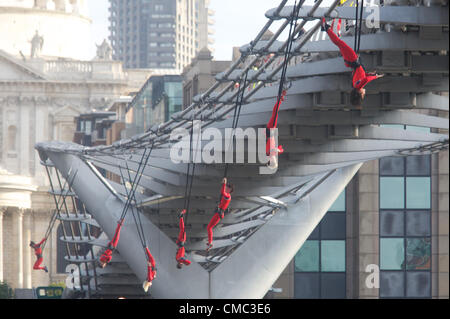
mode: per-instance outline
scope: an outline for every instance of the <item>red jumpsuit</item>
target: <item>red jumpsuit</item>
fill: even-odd
[[[120,233],[122,225],[123,225],[123,221],[122,221],[120,222],[119,222],[112,240],[108,243],[108,247],[105,252],[101,255],[100,260],[103,263],[108,263],[111,261],[112,257],[113,250],[117,247],[120,237]]]
[[[352,82],[353,88],[357,89],[361,89],[370,82],[377,79],[377,76],[368,75],[365,71],[363,67],[358,63],[358,56],[352,48],[351,48],[334,33],[330,27],[327,32],[332,42],[337,45],[344,59],[345,65],[354,69],[353,74]]]
[[[226,187],[226,183],[223,183],[221,190],[221,199],[217,210],[207,226],[208,238],[208,243],[210,246],[213,240],[213,228],[219,223],[222,218],[224,218],[224,214],[228,207],[231,201],[231,194],[230,194],[225,191]]]
[[[156,266],[155,261],[148,248],[147,246],[145,251],[147,256],[148,261],[150,264],[149,266],[148,264],[147,277],[147,282],[152,282],[156,275]]]
[[[186,241],[186,235],[184,221],[184,215],[180,217],[180,219],[179,226],[180,230],[177,242],[178,247],[179,247],[177,252],[176,257],[177,262],[185,265],[188,266],[192,263],[191,262],[185,258],[185,249],[184,245]]]
[[[275,142],[274,137],[270,137],[270,129],[272,129],[277,128],[277,124],[279,111],[282,102],[283,102],[286,95],[286,91],[283,91],[281,98],[276,103],[273,109],[272,117],[266,126],[266,156],[270,156],[271,151],[275,144]],[[281,144],[278,148],[280,154],[284,152],[283,151]]]
[[[101,255],[100,260],[102,263],[106,264],[110,262],[112,258],[112,250],[108,248],[105,252]]]
[[[34,251],[37,258],[37,259],[33,267],[34,270],[46,270],[46,267],[42,267],[41,264],[43,263],[42,248],[41,249],[42,244],[46,241],[46,238],[44,238],[41,242],[33,246]]]

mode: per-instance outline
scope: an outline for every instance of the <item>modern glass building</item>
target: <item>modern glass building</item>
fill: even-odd
[[[392,157],[365,163],[310,236],[265,298],[332,299],[397,298],[448,298],[448,253],[448,237],[449,233],[448,216],[448,151],[437,154],[420,156]],[[430,130],[427,128],[389,125],[400,130]]]
[[[346,298],[346,204],[345,191],[339,197],[299,251],[294,260],[294,298]]]
[[[137,134],[143,133],[153,126],[169,120],[173,113],[181,111],[183,98],[182,93],[182,80],[181,76],[175,75],[166,75],[162,76],[151,76],[135,97],[128,107],[126,118],[126,136],[130,137]]]
[[[414,156],[403,158],[387,158],[380,160],[380,194],[379,198],[380,210],[380,298],[430,298],[432,294],[431,266],[432,240],[431,236],[432,232],[431,226],[432,220],[431,210],[432,206],[431,171],[431,156]],[[398,127],[399,129],[422,130],[422,128],[408,127]]]

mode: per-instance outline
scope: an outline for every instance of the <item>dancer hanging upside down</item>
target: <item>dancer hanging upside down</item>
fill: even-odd
[[[103,268],[111,261],[112,257],[113,250],[115,250],[117,246],[119,241],[121,228],[123,224],[123,220],[119,221],[114,235],[113,238],[108,244],[107,248],[100,258],[100,266]]]
[[[146,246],[145,251],[147,259],[147,278],[145,282],[144,280],[143,287],[143,288],[146,293],[151,286],[152,282],[156,277],[157,270],[155,261],[152,255],[147,247]]]
[[[322,31],[326,31],[329,36],[331,40],[339,49],[344,60],[346,66],[353,69],[352,83],[353,89],[350,95],[350,100],[353,106],[361,107],[362,102],[365,97],[366,93],[364,86],[370,82],[376,79],[383,77],[385,75],[381,75],[366,73],[363,67],[359,61],[359,58],[352,48],[351,48],[334,33],[330,25],[326,24],[325,18],[322,18]]]
[[[180,214],[179,219],[179,226],[180,230],[177,242],[178,248],[177,255],[176,253],[177,267],[179,269],[181,269],[183,265],[189,266],[192,262],[185,258],[185,247],[184,247],[186,240],[186,236],[184,220],[185,215],[187,210],[183,210]]]
[[[221,197],[220,202],[214,214],[207,227],[208,238],[207,249],[208,252],[212,248],[213,234],[213,229],[220,221],[220,220],[224,218],[224,215],[231,201],[231,193],[233,193],[233,185],[228,183],[227,182],[227,178],[223,178],[221,192]]]
[[[37,258],[37,259],[33,267],[34,270],[43,270],[47,273],[48,272],[48,268],[45,266],[41,266],[41,265],[43,262],[42,250],[41,246],[44,244],[47,239],[45,237],[40,243],[36,244],[35,242],[31,241],[29,246],[34,249],[34,252]]]
[[[278,154],[282,154],[284,151],[282,146],[280,144],[277,148],[275,141],[275,136],[271,135],[271,130],[277,128],[277,125],[279,110],[284,99],[287,93],[284,89],[281,96],[281,97],[276,103],[273,109],[272,117],[266,126],[266,155],[269,156],[269,161],[267,164],[268,167],[272,169],[278,169]]]

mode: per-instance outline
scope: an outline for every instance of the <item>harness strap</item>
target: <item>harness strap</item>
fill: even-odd
[[[352,62],[345,60],[343,61],[348,65],[354,70],[355,70],[361,66],[363,65],[360,62],[359,56],[357,60]]]

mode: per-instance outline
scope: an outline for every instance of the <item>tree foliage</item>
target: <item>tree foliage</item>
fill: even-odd
[[[14,294],[13,291],[13,289],[5,282],[0,282],[0,299],[12,299]]]

